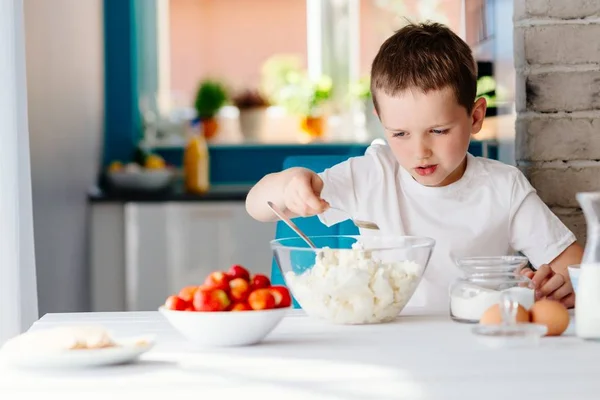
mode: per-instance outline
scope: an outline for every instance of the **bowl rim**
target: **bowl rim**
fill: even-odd
[[[234,311],[201,311],[179,310],[174,310],[168,309],[163,305],[158,308],[159,313],[160,312],[176,314],[184,314],[182,313],[197,315],[210,315],[239,314],[246,314],[267,313],[271,312],[272,313],[284,311],[293,309],[293,305],[286,307],[274,308],[270,309],[258,310]]]
[[[505,255],[503,256],[474,256],[460,257],[455,260],[455,263],[460,267],[478,268],[495,267],[505,266],[508,268],[514,266],[518,266],[522,264],[527,264],[530,260],[524,256],[517,256]],[[481,264],[486,264],[486,266],[481,266]]]
[[[107,171],[107,175],[112,177],[113,176],[133,176],[156,175],[174,175],[175,171],[172,168],[168,167],[154,169],[150,169],[142,167],[140,169],[131,171],[132,170],[124,170],[126,169],[115,171]]]
[[[324,235],[306,236],[312,241],[325,238],[349,238],[353,239],[368,238],[389,238],[406,239],[418,241],[422,243],[416,243],[401,247],[403,249],[429,248],[433,249],[436,243],[436,239],[426,236],[400,235],[393,234],[383,235],[358,235]],[[280,249],[315,252],[320,250],[323,248],[317,248],[290,246],[284,246],[281,242],[292,239],[302,241],[303,239],[297,235],[289,237],[274,239],[269,242],[272,250]],[[365,250],[373,251],[398,250],[399,246],[378,246],[374,247],[366,247]],[[347,248],[330,248],[333,250],[352,250]]]

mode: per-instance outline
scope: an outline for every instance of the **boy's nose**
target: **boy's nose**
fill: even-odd
[[[432,153],[430,147],[426,141],[422,140],[418,140],[416,146],[415,151],[415,155],[417,160],[423,160],[428,158],[431,157]]]

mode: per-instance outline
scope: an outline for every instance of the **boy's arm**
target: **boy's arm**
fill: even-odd
[[[575,298],[569,277],[567,267],[573,264],[580,264],[583,252],[582,247],[577,243],[574,235],[540,198],[523,174],[518,173],[514,182],[511,205],[511,247],[524,253],[536,268],[535,272],[527,269],[522,272],[532,280],[536,290],[536,299],[547,297],[561,301],[566,307],[573,307]]]
[[[318,174],[309,169],[298,167],[267,175],[258,182],[250,191],[246,199],[246,210],[254,219],[265,222],[276,221],[276,217],[267,205],[267,200],[275,203],[289,218],[313,216],[318,215],[322,223],[329,226],[345,220],[356,212],[358,205],[357,192],[371,193],[371,187],[380,184],[383,174],[380,158],[389,157],[391,162],[391,154],[387,155],[386,146],[376,145],[369,148],[363,156],[355,156],[324,170]],[[344,211],[329,209],[330,205]]]
[[[296,179],[294,190],[301,192],[312,190],[313,196],[309,193],[304,193],[308,199],[310,205],[312,197],[317,202],[312,206],[319,211],[321,205],[317,196],[321,191],[324,184],[317,174],[310,170],[298,167],[294,167],[275,173],[268,174],[259,181],[249,192],[246,198],[246,209],[250,216],[259,221],[264,222],[276,221],[278,218],[268,207],[267,202],[270,201],[279,207],[290,219],[299,216],[293,212],[286,206],[285,191],[289,183]]]
[[[580,263],[583,255],[583,248],[576,241],[568,247],[558,256],[547,265],[542,265],[538,270],[534,272],[529,269],[523,270],[523,273],[531,279],[536,289],[536,298],[540,298],[549,297],[562,302],[567,308],[571,308],[575,306],[575,296],[568,272],[567,266]]]
[[[569,265],[580,264],[583,256],[583,247],[576,242],[574,242],[568,247],[557,257],[552,261],[549,265],[554,272],[562,274],[565,279],[568,280],[569,276],[567,268]]]
[[[540,198],[525,176],[520,171],[515,174],[511,197],[511,204],[509,220],[510,226],[509,230],[512,249],[519,251],[526,255],[534,267],[539,270],[544,265],[552,266],[553,270],[557,269],[566,272],[567,262],[576,261],[581,247],[576,244],[576,237],[547,205]]]

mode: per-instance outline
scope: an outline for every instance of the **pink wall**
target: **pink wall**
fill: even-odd
[[[208,76],[226,78],[227,82],[235,87],[246,86],[256,86],[260,79],[260,66],[270,56],[277,53],[297,53],[306,59],[306,0],[170,0],[171,86],[173,90],[193,93],[201,79]]]
[[[361,0],[360,31],[361,48],[360,63],[360,68],[361,74],[367,75],[370,71],[370,65],[381,45],[388,37],[404,23],[404,19],[394,17],[392,11],[376,7],[374,0]],[[440,0],[436,11],[446,16],[448,26],[459,34],[460,26],[460,0]],[[405,17],[414,22],[420,22],[418,10],[418,2],[423,0],[404,0],[404,5],[406,13]],[[474,0],[479,2],[482,0]]]
[[[173,90],[192,96],[200,80],[208,76],[225,78],[235,88],[258,85],[260,77],[260,66],[270,56],[277,53],[296,53],[306,59],[306,0],[170,0],[171,85]],[[371,62],[382,42],[397,28],[399,20],[390,18],[390,13],[377,8],[372,0],[361,0],[360,72],[363,76],[369,73]],[[450,27],[459,30],[460,11],[458,0],[442,0],[439,7],[449,20]],[[418,0],[406,0],[405,4],[409,14],[415,15]]]

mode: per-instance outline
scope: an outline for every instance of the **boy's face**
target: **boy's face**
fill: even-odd
[[[458,103],[452,89],[448,87],[441,90],[424,93],[419,90],[408,90],[392,97],[382,93],[377,93],[378,115],[384,127],[389,145],[398,162],[411,174],[416,181],[426,186],[446,186],[462,178],[466,165],[466,156],[471,135],[480,132],[485,114],[486,104],[485,99],[478,99],[469,115],[465,108]]]

